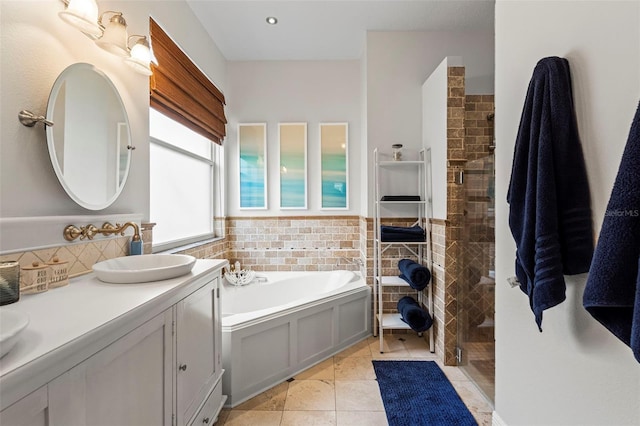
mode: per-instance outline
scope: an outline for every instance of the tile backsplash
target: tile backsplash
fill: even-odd
[[[18,261],[21,267],[30,266],[35,262],[44,263],[51,261],[55,255],[59,260],[68,262],[68,269],[69,277],[74,277],[85,274],[91,271],[94,264],[101,261],[117,257],[127,256],[130,236],[119,237],[78,243],[61,246],[1,255],[0,261]]]

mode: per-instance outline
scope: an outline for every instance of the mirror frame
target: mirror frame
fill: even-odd
[[[52,126],[46,126],[46,133],[47,145],[51,162],[56,175],[62,187],[72,200],[82,207],[91,210],[101,210],[106,208],[113,204],[123,191],[128,178],[131,165],[132,153],[131,144],[131,130],[128,115],[121,96],[116,87],[108,76],[102,71],[90,64],[86,63],[74,63],[65,68],[55,80],[48,99],[46,117],[50,120],[54,121],[54,126],[56,125],[54,118],[54,110],[57,97],[69,74],[80,69],[85,69],[94,72],[104,80],[111,89],[117,100],[122,112],[127,129],[129,142],[126,166],[122,179],[115,191],[115,193],[102,203],[96,204],[88,202],[82,199],[74,192],[65,178],[56,153],[54,137],[54,130]],[[120,158],[116,158],[116,164],[120,164]],[[116,152],[120,151],[119,144]],[[117,140],[112,143],[120,142]]]

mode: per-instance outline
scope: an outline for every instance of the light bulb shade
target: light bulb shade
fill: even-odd
[[[106,25],[104,30],[103,35],[100,39],[96,40],[96,44],[101,48],[115,55],[123,57],[129,57],[129,52],[127,44],[128,40],[127,27],[126,22],[121,14],[115,14]]]
[[[125,63],[131,67],[137,72],[149,76],[153,74],[150,68],[151,56],[149,45],[145,36],[135,43],[130,52],[130,57],[124,59]]]
[[[66,9],[63,11],[59,12],[59,16],[62,20],[71,25],[75,28],[94,38],[100,37],[102,35],[102,31],[98,23],[98,8],[96,0],[69,0]]]

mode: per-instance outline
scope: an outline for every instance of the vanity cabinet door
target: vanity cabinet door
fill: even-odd
[[[46,426],[50,424],[48,420],[48,407],[47,386],[44,386],[39,389],[26,396],[0,412],[0,425],[7,426]]]
[[[219,278],[215,278],[204,286],[181,301],[176,306],[176,361],[177,368],[176,375],[177,425],[185,425],[200,407],[207,397],[220,373],[216,360],[218,350],[215,337],[216,293]]]
[[[172,397],[172,310],[169,309],[124,336],[70,370],[49,383],[49,413],[51,426],[84,425],[155,425],[172,425],[171,401]]]

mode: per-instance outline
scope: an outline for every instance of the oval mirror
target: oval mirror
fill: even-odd
[[[46,128],[48,149],[54,170],[61,184],[70,197],[82,207],[92,210],[104,209],[115,201],[124,187],[129,171],[131,156],[131,141],[128,117],[121,98],[112,81],[101,71],[87,63],[75,63],[66,68],[55,81],[48,102],[46,117],[55,124]]]

